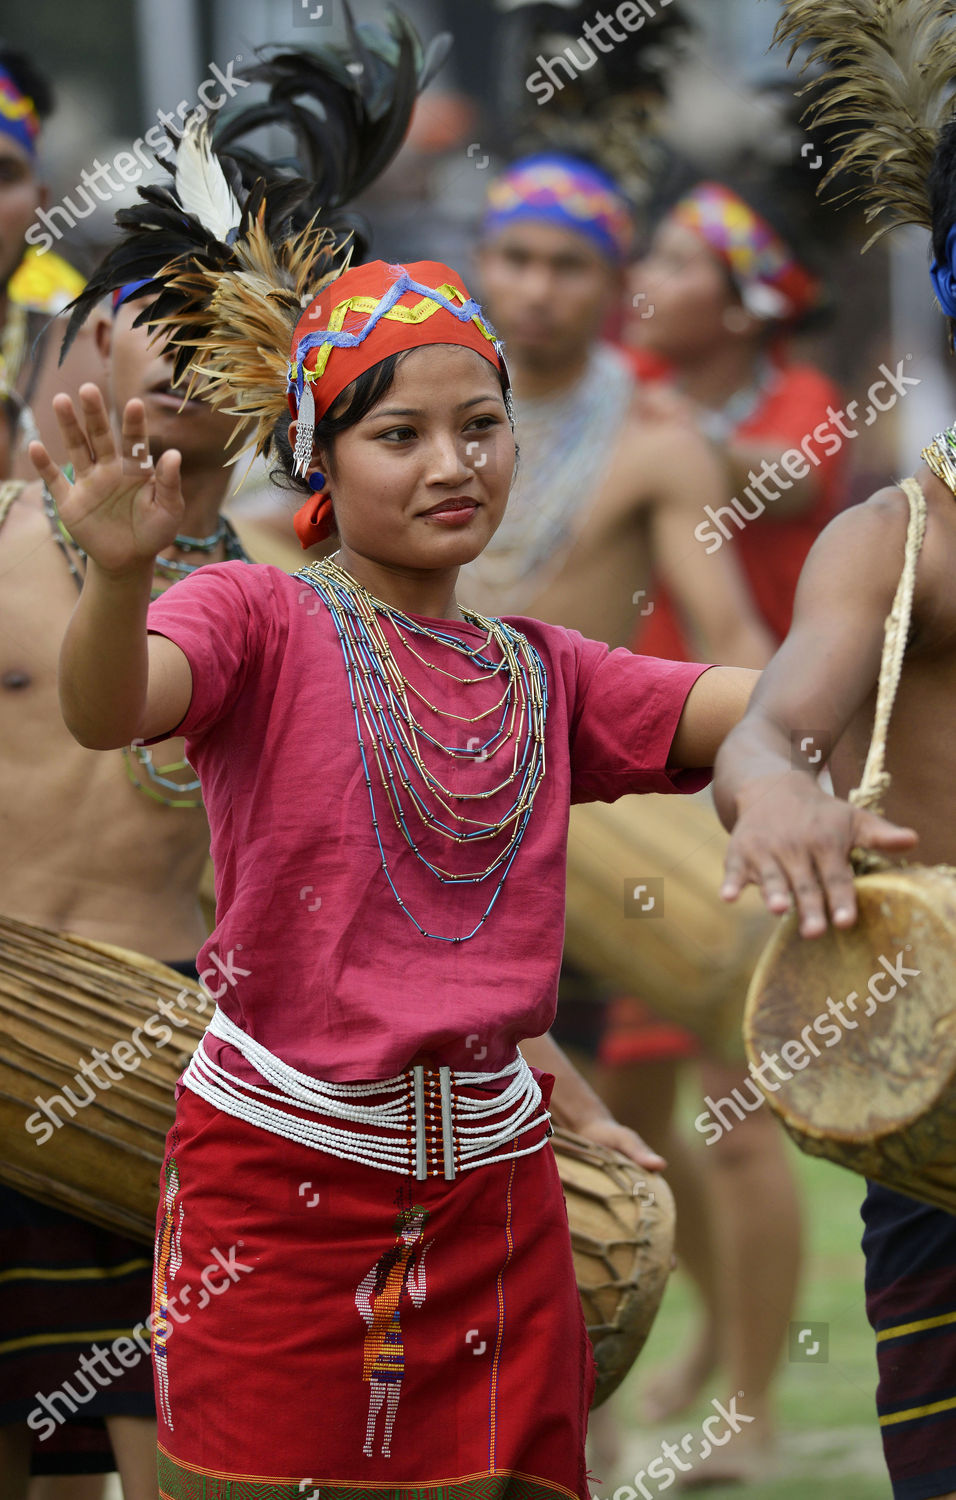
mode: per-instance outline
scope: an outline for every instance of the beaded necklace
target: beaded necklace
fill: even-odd
[[[931,444],[922,450],[921,456],[931,470],[950,490],[956,497],[956,422],[945,431],[936,435]]]
[[[128,778],[135,788],[167,807],[193,809],[202,806],[201,783],[186,759],[160,766],[154,764],[151,750],[143,744],[122,747]],[[175,544],[182,550],[209,553],[224,539],[226,560],[250,561],[234,529],[225,518],[221,518],[217,532],[203,539],[176,535]],[[83,575],[72,554],[86,562],[86,554],[76,543],[60,518],[52,493],[44,482],[43,487],[44,509],[77,587],[82,589]],[[155,573],[172,581],[196,571],[203,563],[192,564],[158,557],[155,561]],[[154,584],[151,590],[151,600],[158,598],[166,590]],[[187,780],[174,779],[187,773]]]
[[[293,576],[312,587],[329,610],[342,649],[373,826],[384,872],[394,898],[422,936],[455,944],[473,938],[490,915],[524,836],[536,794],[545,773],[545,729],[548,701],[546,670],[538,653],[526,638],[504,622],[462,609],[465,620],[479,629],[484,637],[476,644],[414,618],[376,598],[330,558],[307,565]],[[396,828],[417,859],[441,884],[479,883],[502,871],[482,916],[469,933],[452,937],[427,931],[407,907],[396,887],[382,840],[370,766],[372,759]],[[391,625],[404,649],[421,664],[466,688],[500,675],[505,685],[499,701],[471,717],[436,706],[408,682],[383,628],[383,621]],[[425,763],[420,745],[423,740],[454,760],[488,760],[496,753],[510,754],[510,767],[497,786],[470,794],[447,787]],[[485,869],[453,872],[424,855],[415,839],[415,819],[422,828],[459,844],[504,837],[503,845]],[[501,710],[497,723],[469,740],[467,747],[444,743],[422,725],[412,708],[412,697],[419,699],[438,717],[474,725]],[[426,658],[412,644],[412,637],[457,651],[476,675],[460,677]],[[457,811],[452,803],[464,803],[468,808],[510,787],[515,788],[509,808],[494,823]],[[493,645],[500,659],[496,660],[488,653]]]
[[[0,397],[5,397],[15,391],[16,382],[22,366],[26,345],[27,317],[26,309],[21,305],[11,301],[8,305],[7,315],[0,341]]]
[[[742,389],[735,391],[720,408],[701,407],[696,415],[697,427],[712,441],[722,445],[730,442],[738,428],[750,420],[764,403],[768,393],[779,378],[777,367],[763,354],[757,363],[752,381]]]

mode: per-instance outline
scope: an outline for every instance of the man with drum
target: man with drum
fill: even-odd
[[[194,776],[183,760],[182,741],[103,754],[81,748],[62,724],[56,693],[56,656],[82,580],[85,560],[62,527],[43,484],[6,486],[0,539],[0,791],[4,855],[0,865],[0,908],[6,915],[125,947],[164,960],[189,973],[206,932],[196,894],[208,851],[208,828]],[[155,1424],[150,1361],[144,1357],[106,1387],[88,1394],[77,1371],[82,1353],[136,1327],[149,1313],[152,1259],[149,1248],[0,1187],[0,1497],[16,1500],[25,1493],[35,1446],[35,1473],[104,1472],[118,1466],[127,1500],[156,1500]],[[93,320],[93,335],[114,410],[136,397],[148,415],[150,444],[138,461],[146,469],[173,446],[182,453],[186,510],[181,534],[156,562],[156,594],[204,563],[243,555],[220,510],[230,484],[221,456],[232,423],[205,403],[170,393],[171,359],[146,330],[132,327],[138,310],[135,284],[118,298],[111,324],[106,314]],[[26,1423],[37,1394],[57,1391],[67,1379],[80,1394],[77,1413],[41,1445]],[[38,1145],[37,1170],[47,1166]],[[81,1111],[71,1125],[82,1130]]]
[[[889,821],[844,800],[858,783],[869,743],[886,618],[899,581],[907,532],[907,502],[900,490],[890,486],[831,522],[812,552],[802,574],[791,632],[761,679],[749,714],[722,749],[717,784],[718,806],[732,834],[724,895],[733,900],[748,882],[759,886],[771,911],[782,913],[795,901],[803,937],[813,939],[828,926],[851,927],[857,918],[849,855],[853,848],[872,849],[892,859],[915,858],[926,864],[956,864],[956,800],[951,727],[956,678],[956,605],[952,585],[956,560],[956,436],[952,429],[927,448],[917,475],[928,509],[926,535],[916,572],[912,639],[906,655],[888,743],[892,785],[884,803]],[[864,1208],[868,1311],[878,1333],[879,1403],[885,1452],[897,1500],[956,1495],[956,1350],[956,1219],[941,1210],[871,1183]],[[795,768],[792,748],[808,736],[832,748],[829,761],[836,799],[817,785],[819,762]],[[945,1488],[914,1488],[917,1475]]]
[[[752,883],[775,914],[795,907],[799,935],[812,942],[833,929],[854,928],[860,911],[850,853],[871,850],[893,864],[956,866],[956,760],[952,736],[956,667],[956,428],[951,427],[924,447],[916,478],[879,491],[832,522],[813,548],[801,575],[791,630],[760,681],[747,716],[726,741],[719,758],[715,797],[731,835],[723,896],[732,901]],[[926,79],[951,80],[956,64],[951,18],[930,2],[906,6],[906,15],[860,3],[799,5],[786,0],[780,38],[795,47],[810,41],[817,75],[811,131],[821,114],[850,140],[834,174],[850,163],[880,230],[911,222],[932,231],[932,285],[953,333],[956,321],[956,120]],[[864,1203],[867,1311],[877,1337],[879,1422],[895,1500],[955,1500],[956,1485],[956,1216],[872,1181]],[[920,870],[900,874],[897,904],[874,902],[861,921],[857,952],[881,952],[881,942],[910,933],[907,974],[933,969],[952,974],[952,935],[920,920]],[[889,1118],[902,1079],[894,1080],[884,1058],[871,1057],[873,1107],[882,1094]],[[797,1064],[826,1093],[826,1051]],[[835,798],[818,786],[821,753],[829,762]],[[865,35],[867,40],[851,55],[845,48],[847,34]],[[845,1024],[862,1028],[871,1009],[861,1007]],[[916,1166],[910,1167],[914,1195],[920,1191]],[[799,754],[810,736],[816,750]],[[921,1006],[917,987],[907,1003]]]

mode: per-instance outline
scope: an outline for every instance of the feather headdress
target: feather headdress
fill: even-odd
[[[893,227],[908,223],[932,228],[926,184],[939,132],[953,113],[953,81],[956,74],[956,0],[781,0],[783,11],[773,42],[790,46],[790,59],[805,46],[804,70],[815,65],[822,75],[806,88],[815,95],[804,118],[808,129],[832,132],[840,152],[820,185],[820,191],[845,171],[863,180],[837,196],[865,200],[867,221],[882,220],[864,249]]]
[[[345,206],[384,169],[402,143],[417,95],[446,50],[440,37],[424,58],[415,31],[397,12],[389,15],[390,31],[356,27],[343,0],[350,46],[286,52],[249,70],[248,77],[270,84],[270,99],[234,115],[213,146],[208,126],[189,120],[176,147],[169,185],[138,188],[139,203],[115,215],[122,236],[72,305],[63,354],[98,301],[131,282],[146,283],[136,324],[165,329],[174,350],[174,381],[238,419],[234,437],[268,455],[277,421],[289,415],[286,395],[290,347],[302,310],[347,268],[354,251],[355,230]],[[294,130],[297,155],[292,168],[276,168],[240,141],[265,124],[282,120]]]
[[[388,28],[354,23],[347,3],[343,6],[348,44],[260,51],[257,63],[239,73],[245,82],[268,87],[268,98],[221,119],[215,133],[216,151],[229,153],[250,186],[262,172],[262,156],[243,143],[258,130],[279,126],[292,136],[292,157],[271,164],[273,174],[289,173],[311,184],[310,192],[292,216],[299,228],[319,209],[325,225],[350,236],[354,255],[361,260],[368,250],[367,225],[349,206],[380,176],[396,154],[406,135],[416,99],[443,65],[451,44],[450,33],[438,34],[424,50],[414,29],[400,12],[389,13]]]

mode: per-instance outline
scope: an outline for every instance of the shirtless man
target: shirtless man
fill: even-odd
[[[886,623],[902,573],[910,510],[902,489],[890,486],[834,520],[816,543],[801,574],[790,632],[759,682],[749,713],[720,750],[716,788],[718,809],[731,834],[723,895],[733,901],[749,882],[758,886],[771,912],[796,906],[800,935],[811,941],[827,929],[853,927],[858,913],[849,854],[855,848],[876,850],[887,859],[956,866],[956,756],[952,734],[956,671],[956,426],[924,447],[916,479],[926,501],[925,535],[916,563],[910,621],[896,699],[886,735],[884,818],[845,800],[861,782],[873,731]],[[776,38],[797,48],[805,42],[815,68],[814,101],[806,126],[813,133],[822,117],[845,145],[834,175],[852,159],[855,183],[883,229],[913,222],[932,231],[932,285],[953,336],[956,325],[956,120],[917,86],[926,76],[951,77],[956,57],[950,25],[931,0],[910,7],[903,30],[894,9],[801,5],[785,0]],[[867,1313],[877,1336],[877,1411],[895,1500],[956,1499],[956,1216],[870,1182],[863,1207]],[[806,733],[826,738],[835,797],[827,796],[816,780],[818,769],[794,760],[793,748]],[[887,81],[873,129],[858,124],[870,120],[874,77]],[[866,20],[866,46],[849,55],[844,40]]]
[[[956,468],[949,486],[925,466],[916,475],[926,497],[929,518],[916,576],[913,625],[888,738],[887,768],[892,778],[884,819],[842,801],[859,782],[871,735],[886,618],[901,574],[909,510],[901,490],[889,487],[832,521],[810,554],[798,588],[792,630],[762,677],[745,720],[728,738],[720,754],[716,791],[721,816],[732,833],[724,894],[732,900],[748,882],[759,886],[770,910],[781,913],[795,899],[803,937],[814,938],[832,921],[838,928],[854,925],[856,908],[848,855],[857,845],[894,857],[914,857],[923,863],[956,865],[956,758],[952,734],[952,707],[956,690]],[[956,1497],[956,1333],[956,1216],[870,1184],[864,1208],[868,1312],[879,1334],[879,1410],[894,1417],[881,1431],[897,1500],[917,1495]],[[836,799],[818,787],[814,768],[794,769],[790,745],[811,725],[834,746],[829,763]],[[956,451],[953,429],[932,445],[952,458]]]
[[[188,968],[206,934],[196,894],[209,847],[206,819],[189,769],[165,773],[186,788],[178,794],[155,780],[157,772],[183,760],[180,739],[153,748],[151,761],[133,751],[100,754],[80,748],[61,722],[55,677],[60,643],[76,601],[85,562],[50,518],[41,483],[17,492],[0,531],[0,912],[125,947]],[[102,1391],[42,1445],[26,1423],[38,1393],[52,1393],[75,1374],[82,1354],[97,1338],[107,1347],[118,1329],[129,1330],[149,1313],[151,1262],[149,1249],[0,1188],[0,1338],[18,1345],[0,1355],[0,1485],[1,1500],[22,1500],[35,1447],[39,1472],[73,1472],[97,1458],[103,1471],[114,1467],[102,1430],[84,1426],[84,1419],[104,1417],[127,1500],[157,1500],[152,1372],[146,1358]],[[145,465],[174,446],[182,455],[185,539],[216,537],[229,480],[222,453],[233,423],[198,400],[184,406],[170,391],[171,361],[144,329],[134,329],[136,288],[109,319],[96,319],[92,335],[115,410],[137,397],[148,415],[150,446]],[[238,555],[228,533],[200,552],[177,546],[166,550],[157,569],[156,588],[162,591],[187,567]],[[16,1267],[56,1267],[57,1277],[38,1283]],[[87,1342],[50,1340],[65,1327],[82,1327]],[[81,467],[85,456],[79,447],[68,456]]]
[[[48,195],[40,176],[37,156],[42,122],[52,110],[51,87],[26,56],[0,43],[0,400],[4,404],[0,417],[0,481],[11,474],[24,478],[34,478],[26,451],[35,420],[56,461],[64,461],[61,440],[49,405],[56,390],[76,391],[84,380],[98,379],[99,361],[92,330],[84,329],[59,370],[57,365],[62,328],[50,322],[49,275],[22,277],[30,256],[25,236]],[[80,290],[82,279],[54,255],[46,257],[45,273],[54,260],[66,287],[66,300]],[[42,279],[46,290],[41,306],[10,295],[16,273],[26,293]]]

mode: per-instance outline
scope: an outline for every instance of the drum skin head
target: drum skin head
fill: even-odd
[[[626,1376],[645,1344],[662,1299],[670,1271],[674,1243],[675,1209],[670,1189],[660,1175],[638,1167],[626,1157],[557,1127],[552,1142],[567,1204],[576,1279],[597,1368],[593,1408],[605,1401]]]
[[[855,882],[860,914],[852,930],[829,928],[820,939],[801,939],[794,914],[784,917],[759,961],[748,994],[744,1031],[750,1069],[762,1064],[765,1099],[800,1147],[929,1202],[956,1210],[956,1105],[952,1087],[956,1072],[956,874],[946,867],[912,866],[859,876]],[[764,1061],[774,1056],[787,1081]]]

